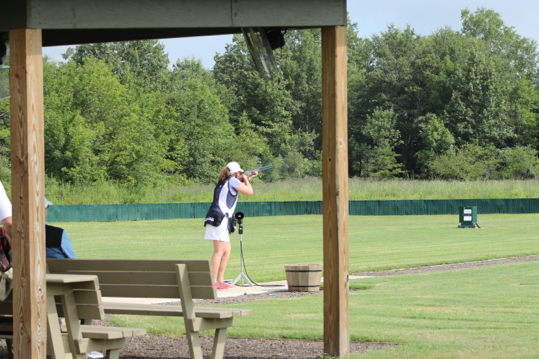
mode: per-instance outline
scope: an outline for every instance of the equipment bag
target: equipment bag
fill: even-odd
[[[11,248],[10,242],[3,227],[0,227],[0,272],[4,272],[8,270],[12,267],[12,263]]]

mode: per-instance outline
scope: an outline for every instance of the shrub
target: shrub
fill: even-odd
[[[500,155],[502,162],[501,174],[504,179],[529,179],[536,178],[539,173],[539,159],[537,156],[538,152],[534,149],[527,147],[517,147],[513,148],[509,148],[501,150],[501,155]]]
[[[431,176],[443,179],[472,180],[496,178],[499,161],[494,151],[475,145],[465,145],[453,152],[437,156],[428,162],[428,169]]]

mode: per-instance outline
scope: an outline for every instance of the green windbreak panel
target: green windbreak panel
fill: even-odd
[[[425,215],[458,214],[460,206],[476,206],[479,214],[500,213],[539,213],[539,199],[535,198],[528,199],[473,199],[451,200],[421,200],[349,201],[349,215],[360,215],[364,216],[375,215]],[[87,221],[117,221],[192,218],[204,218],[211,203],[169,203],[167,204],[136,204],[114,205],[84,205],[50,206],[47,221],[52,222]],[[286,202],[238,202],[237,211],[243,212],[247,217],[322,214],[322,201],[297,202],[291,201]]]
[[[458,214],[459,207],[464,206],[477,206],[478,213],[482,214],[501,213],[513,214],[520,213],[539,213],[539,199],[535,198],[530,198],[526,199],[471,199],[449,200],[397,200],[393,201],[389,200],[385,201],[349,201],[350,215],[427,215]]]
[[[113,205],[79,205],[51,206],[48,211],[47,221],[52,222],[89,221],[115,221],[138,220],[170,219],[185,218],[203,218],[205,215],[209,206],[209,203],[171,203],[167,204],[135,204]]]

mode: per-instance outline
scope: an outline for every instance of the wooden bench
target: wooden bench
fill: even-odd
[[[124,347],[126,338],[146,334],[146,330],[138,328],[123,328],[86,325],[80,325],[81,320],[104,320],[104,310],[97,276],[53,274],[47,274],[47,351],[52,359],[65,359],[67,354],[71,354],[71,358],[86,359],[89,352],[94,351],[106,351],[106,359],[118,359],[120,349]],[[13,310],[12,295],[0,304],[0,315],[11,315]],[[6,331],[2,336],[6,341],[10,355],[13,335]],[[59,317],[64,317],[67,330],[61,331]]]
[[[193,299],[217,299],[217,293],[213,283],[211,260],[167,260],[121,259],[47,259],[49,273],[82,274],[98,275],[103,297],[115,297],[126,298],[126,302],[104,302],[105,313],[118,314],[160,316],[183,316],[184,320],[191,358],[196,359],[203,359],[199,332],[203,330],[215,329],[215,333],[212,354],[212,359],[219,359],[223,357],[227,328],[232,327],[233,317],[251,315],[253,310],[203,307],[194,306]],[[135,303],[127,298],[163,298],[181,301],[181,305],[153,304],[143,304]]]

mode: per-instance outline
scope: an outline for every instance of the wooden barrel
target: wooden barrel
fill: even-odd
[[[298,291],[302,292],[313,291],[319,291],[320,287],[322,270],[323,266],[320,264],[304,264],[302,265],[285,265],[285,269],[288,287],[288,291]]]

